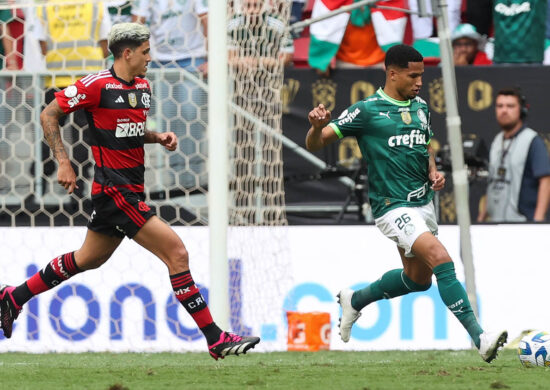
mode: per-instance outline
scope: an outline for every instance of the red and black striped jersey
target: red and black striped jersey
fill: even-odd
[[[92,151],[95,162],[92,195],[102,193],[104,186],[122,188],[135,192],[144,192],[144,138],[146,127],[146,122],[151,100],[151,90],[147,80],[137,77],[130,83],[118,77],[112,68],[83,77],[74,84],[55,94],[57,101],[64,112],[68,114],[79,109],[85,109],[88,120]]]

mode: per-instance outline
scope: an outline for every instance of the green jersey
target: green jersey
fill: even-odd
[[[542,63],[544,56],[545,34],[546,28],[547,6],[547,0],[496,0],[494,3],[493,22],[495,33],[495,42],[493,63]]]
[[[427,146],[432,136],[427,103],[419,97],[406,101],[399,101],[391,98],[380,88],[376,93],[346,109],[340,116],[329,124],[340,138],[347,136],[353,136],[357,139],[363,158],[367,162],[369,195],[374,217],[379,218],[390,210],[399,207],[413,207],[425,205],[433,199],[433,192],[428,178],[429,156]]]

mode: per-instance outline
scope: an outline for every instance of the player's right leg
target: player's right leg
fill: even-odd
[[[347,342],[350,340],[351,330],[353,325],[361,315],[360,311],[354,308],[352,304],[352,298],[354,294],[353,290],[349,288],[345,288],[337,294],[338,303],[340,304],[342,314],[339,320],[339,331],[342,341]]]
[[[390,211],[381,217],[376,219],[376,225],[385,236],[397,242],[399,252],[403,260],[404,268],[391,270],[382,275],[379,279],[362,289],[355,291],[348,289],[341,290],[337,296],[342,312],[339,325],[341,339],[345,342],[349,341],[352,327],[359,317],[362,309],[369,304],[382,299],[389,299],[407,294],[411,292],[424,291],[430,288],[432,271],[421,263],[418,272],[411,272],[408,265],[414,262],[414,256],[410,250],[415,240],[421,233],[430,231],[417,208],[399,208]],[[397,222],[403,220],[403,215],[405,223]]]
[[[351,329],[353,325],[361,315],[360,311],[366,306],[371,303],[383,299],[389,299],[407,294],[412,292],[425,291],[431,287],[431,282],[420,284],[415,282],[407,276],[405,269],[394,269],[383,274],[381,278],[362,289],[355,291],[348,288],[340,291],[337,296],[342,312],[339,323],[340,334],[342,341],[348,342],[351,334]]]
[[[18,316],[24,304],[34,296],[58,286],[61,283],[80,272],[98,267],[108,259],[121,242],[121,238],[108,236],[103,234],[88,230],[84,243],[79,250],[61,255],[53,259],[41,270],[17,287],[5,285],[0,286],[0,326],[6,338],[11,338],[13,323]]]

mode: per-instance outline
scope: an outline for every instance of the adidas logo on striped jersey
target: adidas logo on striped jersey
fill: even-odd
[[[124,103],[124,100],[122,96],[120,94],[119,96],[115,101],[115,103]]]

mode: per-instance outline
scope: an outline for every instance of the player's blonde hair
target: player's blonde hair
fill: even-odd
[[[150,30],[145,26],[138,23],[118,23],[113,26],[109,34],[108,41],[109,49],[115,58],[119,58],[126,47],[133,50],[138,47],[144,42],[149,40],[150,36]]]

